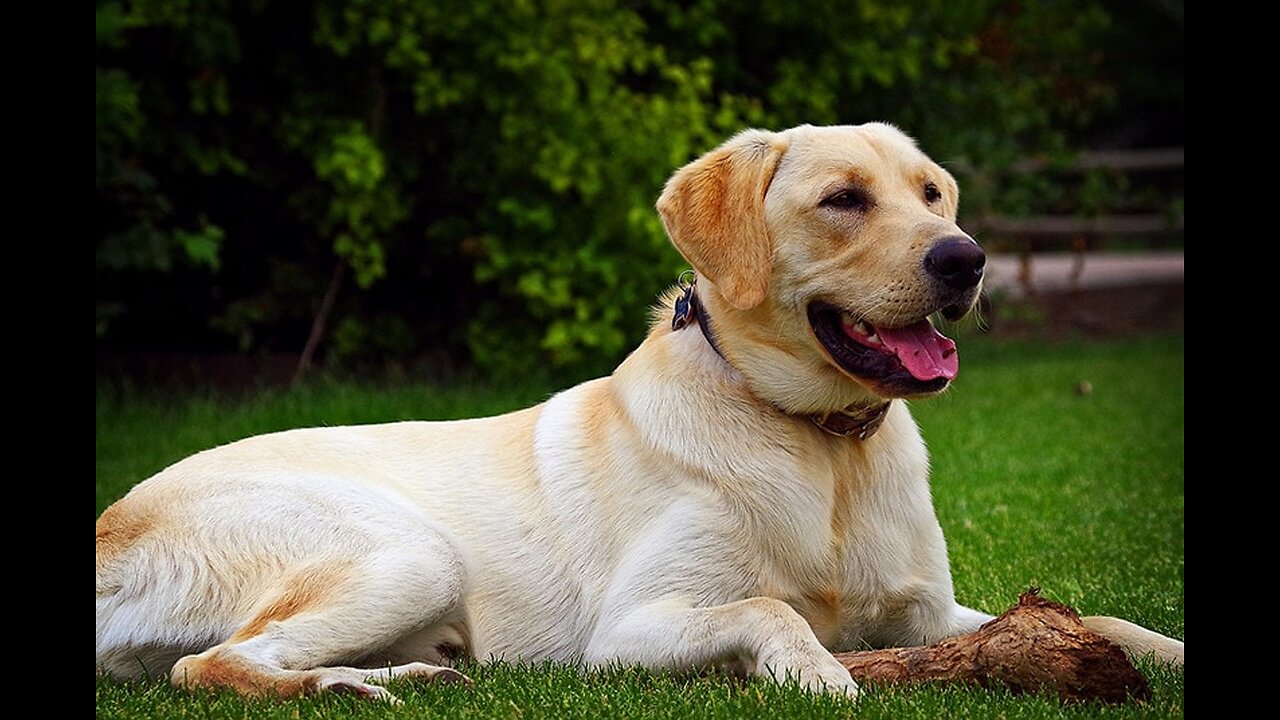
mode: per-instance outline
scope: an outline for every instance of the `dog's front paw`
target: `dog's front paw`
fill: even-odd
[[[857,699],[860,693],[860,688],[847,669],[833,657],[829,657],[819,662],[799,664],[783,672],[770,669],[770,675],[777,681],[782,683],[795,682],[808,691],[841,695],[851,699]]]
[[[860,688],[858,684],[852,677],[848,669],[833,658],[830,662],[806,674],[809,676],[804,685],[808,690],[841,694],[851,699],[857,699],[860,693]]]

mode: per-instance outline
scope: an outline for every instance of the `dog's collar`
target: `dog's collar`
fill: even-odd
[[[812,421],[825,431],[831,434],[843,437],[855,437],[860,440],[865,440],[874,435],[887,415],[892,401],[887,401],[865,408],[857,408],[850,406],[842,410],[820,415],[816,414],[809,416]]]
[[[853,437],[864,441],[874,435],[887,415],[892,401],[887,401],[868,407],[849,406],[842,410],[819,414],[811,414],[807,416],[818,427],[830,434],[842,437]],[[725,358],[708,323],[703,317],[704,313],[696,293],[697,276],[691,271],[687,271],[677,280],[683,292],[675,300],[672,330],[681,330],[692,322],[697,324],[710,346],[721,358]]]
[[[690,269],[680,275],[678,283],[682,289],[682,293],[675,301],[672,330],[681,330],[691,322],[697,324],[711,348],[723,359],[725,358],[708,323],[702,318],[703,312],[696,293],[696,275]]]

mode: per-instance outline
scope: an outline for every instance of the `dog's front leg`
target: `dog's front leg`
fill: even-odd
[[[809,690],[833,692],[856,698],[858,687],[848,671],[823,647],[801,615],[783,601],[765,597],[756,597],[710,607],[695,607],[674,598],[639,605],[602,624],[588,647],[586,659],[593,666],[613,663],[636,664],[653,669],[679,670],[711,666],[734,661],[742,662],[753,674],[779,682],[794,680]]]
[[[1085,616],[1080,618],[1085,627],[1121,646],[1133,658],[1151,658],[1165,664],[1182,667],[1184,663],[1184,643],[1123,619],[1106,616]]]
[[[996,618],[995,616],[955,603],[951,612],[948,631],[941,637],[931,640],[933,642],[950,637],[976,632],[984,624]]]

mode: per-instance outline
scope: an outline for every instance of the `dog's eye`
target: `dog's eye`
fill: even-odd
[[[867,211],[872,205],[871,197],[865,192],[855,189],[844,189],[822,200],[821,205],[835,208]]]
[[[932,182],[927,182],[924,187],[924,197],[927,203],[931,204],[941,198],[941,193],[936,184]]]

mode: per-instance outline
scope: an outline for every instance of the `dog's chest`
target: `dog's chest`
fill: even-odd
[[[933,510],[927,482],[927,466],[922,446],[919,453],[900,453],[890,457],[851,453],[831,463],[830,477],[810,477],[815,498],[810,516],[793,518],[774,538],[787,535],[787,540],[773,545],[765,592],[787,602],[807,620],[822,643],[832,649],[919,642],[932,633],[951,605],[951,584],[944,540]]]
[[[939,602],[950,583],[941,577],[919,572],[920,568],[903,563],[886,562],[882,557],[869,562],[858,558],[846,558],[846,572],[834,573],[823,581],[799,583],[781,597],[804,617],[824,646],[836,650],[873,646],[907,645],[922,644],[934,625],[943,622],[948,603]]]

